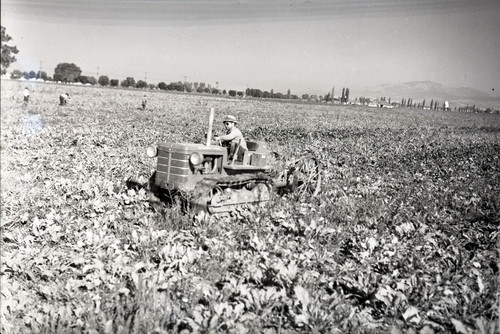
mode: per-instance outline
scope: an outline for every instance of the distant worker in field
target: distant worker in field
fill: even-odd
[[[64,93],[59,96],[60,104],[58,105],[62,106],[65,106],[67,103],[70,97],[69,93]]]
[[[142,101],[142,110],[145,110],[146,108],[147,102],[146,95],[144,95],[144,97]]]
[[[238,148],[238,156],[242,156],[247,149],[247,145],[242,133],[236,126],[237,122],[236,117],[231,115],[227,115],[223,120],[223,124],[226,130],[226,135],[216,136],[213,138],[217,141],[222,142],[223,146],[229,147],[229,159],[232,159],[234,154],[236,153],[236,149]]]
[[[23,93],[23,99],[25,104],[27,104],[29,102],[30,92],[28,88],[29,87],[25,87]]]

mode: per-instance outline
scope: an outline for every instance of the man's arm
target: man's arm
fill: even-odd
[[[241,131],[235,128],[233,128],[229,134],[220,136],[220,139],[226,141],[230,141],[234,139],[239,135],[241,135],[242,137]]]

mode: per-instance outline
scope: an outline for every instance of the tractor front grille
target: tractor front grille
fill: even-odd
[[[188,182],[188,177],[191,173],[189,161],[189,154],[184,153],[174,152],[170,149],[164,150],[160,148],[158,154],[158,159],[156,180],[155,182],[158,186],[166,188],[177,188],[181,187]]]

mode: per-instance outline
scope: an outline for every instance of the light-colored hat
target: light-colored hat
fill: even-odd
[[[235,116],[229,115],[228,115],[223,119],[223,123],[225,122],[229,122],[238,123]]]

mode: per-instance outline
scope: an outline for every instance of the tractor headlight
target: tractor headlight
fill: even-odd
[[[197,152],[195,152],[191,154],[189,159],[191,164],[194,166],[201,164],[203,160],[203,156],[199,153]]]
[[[147,148],[146,153],[148,157],[153,158],[157,156],[158,152],[158,150],[156,146],[152,145],[148,147]]]

